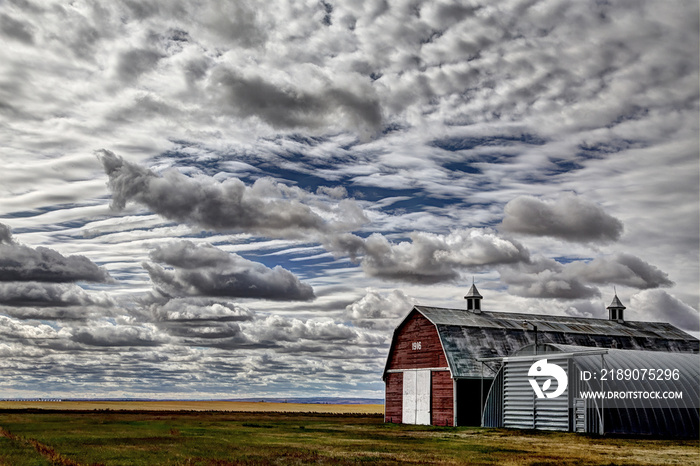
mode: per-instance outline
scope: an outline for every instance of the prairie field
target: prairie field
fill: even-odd
[[[16,466],[179,465],[199,466],[324,464],[329,465],[467,464],[500,465],[688,465],[700,463],[700,441],[694,440],[603,438],[561,433],[461,427],[455,428],[385,424],[379,414],[315,412],[226,412],[210,410],[188,411],[162,410],[158,411],[110,410],[70,410],[0,409],[0,465]]]

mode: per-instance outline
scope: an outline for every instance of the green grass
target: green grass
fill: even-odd
[[[0,466],[48,466],[52,464],[35,450],[32,445],[18,441],[13,441],[4,437],[0,437]]]
[[[381,416],[368,415],[190,412],[36,412],[0,411],[0,426],[14,438],[0,437],[0,463],[14,466],[33,465],[186,465],[219,466],[244,464],[269,465],[324,464],[330,465],[397,464],[496,464],[504,466],[511,464],[546,465],[573,464],[697,464],[700,460],[699,441],[594,438],[565,433],[533,433],[518,431],[383,424]],[[45,452],[43,456],[32,446],[32,442]],[[46,460],[47,451],[52,453],[51,461]]]

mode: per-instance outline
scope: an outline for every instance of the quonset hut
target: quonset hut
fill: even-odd
[[[537,345],[538,351],[545,351],[549,344],[593,348],[622,349],[676,353],[699,353],[699,340],[667,323],[625,321],[624,312],[625,308],[616,295],[608,309],[608,319],[482,311],[483,298],[473,284],[466,296],[467,309],[448,309],[416,305],[395,329],[383,375],[385,383],[385,421],[394,423],[425,424],[448,426],[481,425],[483,409],[494,379],[501,369],[504,357],[512,356],[526,345]]]
[[[700,358],[697,354],[673,352],[593,348],[569,345],[545,344],[535,354],[533,345],[524,348],[512,356],[504,358],[487,397],[482,426],[565,431],[600,434],[630,434],[698,438],[700,418],[699,410]],[[534,379],[539,387],[536,375],[531,377],[532,366],[543,360],[548,364],[556,364],[566,374],[568,382],[556,397],[537,396],[527,380]],[[609,393],[619,395],[609,398],[599,398],[587,396],[596,393]]]

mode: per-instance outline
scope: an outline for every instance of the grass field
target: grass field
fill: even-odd
[[[66,466],[95,465],[178,465],[219,466],[244,464],[263,465],[329,464],[340,465],[371,464],[461,464],[536,465],[691,465],[700,463],[700,443],[696,440],[672,440],[597,438],[565,433],[551,433],[473,428],[448,428],[384,424],[381,416],[374,414],[338,414],[237,412],[113,411],[50,411],[0,410],[0,465],[23,466],[61,465]]]

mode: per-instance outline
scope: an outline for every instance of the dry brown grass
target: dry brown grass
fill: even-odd
[[[501,429],[496,430],[480,429],[467,435],[485,446],[500,448],[506,446],[510,449],[522,451],[522,454],[507,455],[499,463],[503,466],[546,464],[581,465],[611,464],[616,465],[700,465],[700,451],[697,440],[676,440],[645,438],[625,438],[589,436],[569,433],[538,433]]]
[[[0,401],[0,409],[34,409],[57,410],[78,410],[82,411],[99,410],[130,411],[210,411],[233,412],[277,412],[300,413],[370,414],[383,414],[383,405],[375,404],[315,404],[255,402],[219,401],[64,401],[60,402],[48,401]]]

